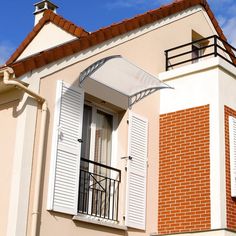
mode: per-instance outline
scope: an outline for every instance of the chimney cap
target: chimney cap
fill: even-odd
[[[43,0],[39,2],[34,4],[35,8],[34,14],[37,14],[38,13],[46,10],[49,9],[55,12],[56,14],[56,9],[59,7],[50,1],[48,0]]]

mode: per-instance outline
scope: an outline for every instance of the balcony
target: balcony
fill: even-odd
[[[78,206],[78,213],[113,221],[118,221],[119,192],[119,187],[121,180],[121,171],[117,169],[97,162],[82,158],[81,160],[80,173],[79,193]]]
[[[223,59],[232,65],[236,66],[236,49],[228,43],[216,35],[215,35],[195,41],[176,47],[169,49],[165,51],[166,61],[166,71],[180,67],[184,65],[192,64],[204,60],[205,58],[218,57]]]

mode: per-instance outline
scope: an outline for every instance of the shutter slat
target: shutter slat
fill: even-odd
[[[127,173],[127,195],[126,218],[126,225],[130,227],[144,230],[146,223],[146,179],[147,147],[147,142],[148,124],[147,120],[133,113],[130,113],[129,124],[129,154],[132,158],[132,160],[128,160]]]
[[[230,146],[230,167],[231,185],[231,195],[232,197],[236,197],[236,118],[229,116],[229,128]]]
[[[57,101],[55,110],[54,143],[52,153],[52,171],[50,183],[50,190],[49,205],[50,210],[56,211],[69,214],[77,214],[79,176],[80,154],[81,143],[76,140],[82,136],[82,124],[83,110],[84,96],[82,90],[79,88],[70,86],[59,80],[57,87]]]

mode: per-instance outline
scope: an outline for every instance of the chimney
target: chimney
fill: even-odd
[[[36,25],[43,16],[45,10],[49,9],[53,11],[55,14],[58,7],[50,1],[48,0],[43,0],[39,2],[34,4],[35,8],[35,10],[33,14],[35,15],[35,21],[34,25]]]

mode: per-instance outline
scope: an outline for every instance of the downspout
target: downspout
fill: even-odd
[[[41,183],[42,171],[43,156],[44,150],[44,142],[46,127],[47,112],[48,108],[46,99],[42,97],[38,94],[28,88],[18,81],[12,80],[10,80],[10,76],[14,74],[14,72],[12,68],[8,67],[2,69],[1,73],[2,71],[4,76],[3,79],[3,83],[6,85],[12,85],[20,89],[21,89],[36,100],[40,105],[41,103],[41,112],[42,110],[41,117],[40,131],[39,138],[38,150],[37,161],[36,170],[35,181],[34,196],[33,200],[32,219],[31,228],[31,232],[30,236],[36,236],[38,228],[39,209],[39,205],[40,199],[39,200]]]

